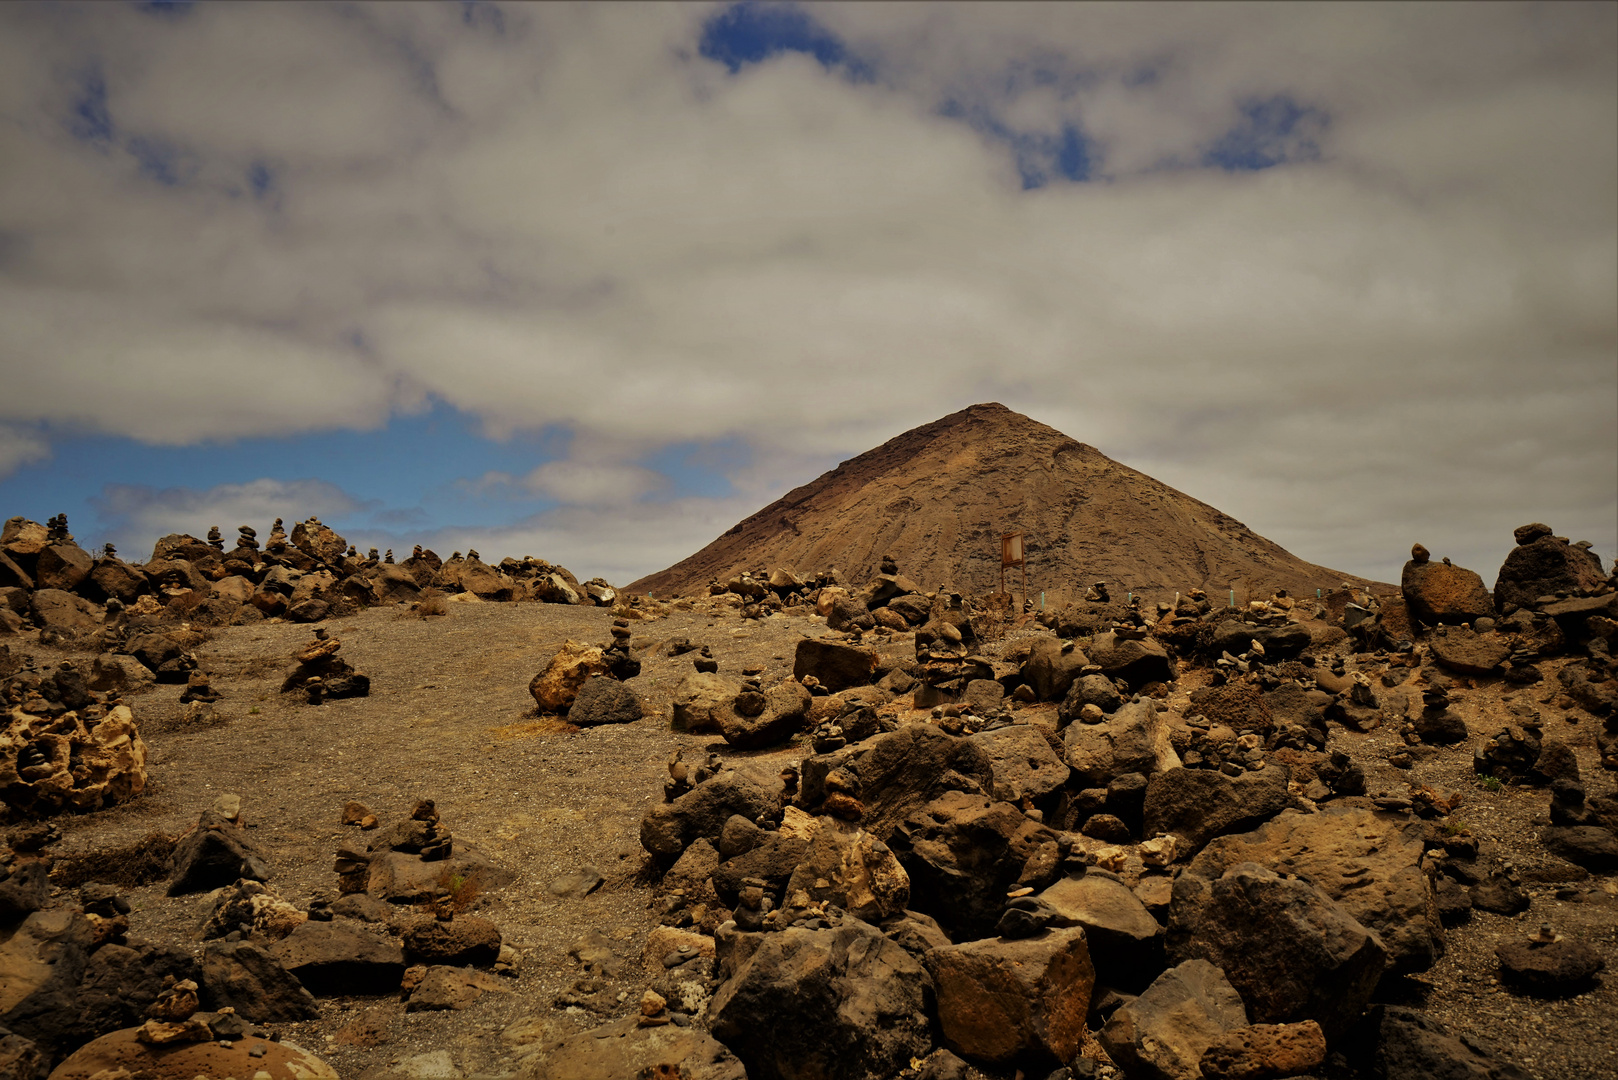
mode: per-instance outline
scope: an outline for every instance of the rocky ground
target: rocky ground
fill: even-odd
[[[1618,791],[1618,583],[1586,549],[1525,525],[1491,595],[1477,575],[1415,548],[1399,593],[1340,592],[1227,607],[1193,590],[1170,603],[1121,602],[1101,585],[1075,604],[1017,614],[1007,599],[924,591],[888,561],[863,590],[776,570],[669,602],[627,596],[539,561],[361,557],[313,518],[258,549],[172,536],[144,567],[79,552],[65,527],[11,520],[2,570],[0,786],[12,824],[0,849],[0,1021],[0,1073],[29,1078],[97,1034],[121,1029],[94,1065],[64,1064],[60,1080],[168,1054],[174,1073],[323,1075],[272,1038],[317,1052],[343,1078],[562,1080],[647,1074],[696,1080],[855,1078],[1319,1077],[1354,1080],[1446,1075],[1554,1080],[1618,1072]],[[229,994],[253,1023],[218,1011]]]
[[[797,761],[811,752],[802,738],[773,751],[737,752],[720,739],[670,730],[671,699],[692,655],[667,656],[671,640],[708,646],[727,674],[758,667],[767,686],[788,675],[799,639],[830,634],[823,619],[795,609],[760,620],[740,619],[732,605],[703,601],[632,625],[633,651],[644,667],[631,683],[648,708],[640,722],[578,730],[536,717],[527,684],[565,640],[604,642],[613,616],[608,610],[535,604],[455,603],[443,617],[417,618],[402,607],[373,609],[326,624],[352,665],[372,678],[371,696],[312,705],[278,687],[311,628],[274,621],[217,629],[194,652],[223,698],[199,721],[178,700],[182,687],[160,685],[129,699],[150,749],[150,787],[125,807],[56,819],[63,836],[51,849],[60,862],[130,847],[152,832],[179,835],[222,793],[239,794],[249,833],[273,863],[272,889],[298,906],[337,894],[333,855],[358,830],[339,824],[345,802],[360,801],[385,820],[405,816],[419,798],[434,798],[443,823],[515,875],[513,883],[477,896],[469,911],[493,920],[522,955],[519,973],[463,1010],[408,1013],[396,996],[323,998],[319,1019],[278,1026],[286,1038],[321,1053],[344,1077],[510,1075],[522,1069],[523,1053],[555,1037],[634,1012],[655,975],[640,963],[647,936],[660,922],[653,909],[654,868],[638,841],[642,814],[659,801],[671,754]],[[1369,796],[1406,794],[1412,782],[1462,795],[1448,822],[1496,853],[1521,882],[1532,906],[1511,917],[1479,911],[1447,933],[1447,953],[1434,967],[1388,988],[1459,1033],[1488,1039],[1540,1080],[1612,1075],[1618,1068],[1618,993],[1610,977],[1586,993],[1557,1001],[1527,997],[1501,984],[1494,947],[1546,925],[1595,947],[1612,971],[1618,960],[1618,901],[1613,876],[1593,876],[1548,854],[1535,837],[1549,802],[1542,787],[1484,788],[1473,772],[1470,744],[1422,750],[1408,771],[1386,763],[1405,746],[1391,725],[1360,735],[1333,724],[1331,742],[1365,767]],[[1506,724],[1512,701],[1532,701],[1549,735],[1572,746],[1594,795],[1614,786],[1596,761],[1594,717],[1547,702],[1556,694],[1482,680],[1453,690],[1452,707],[1476,734]],[[163,881],[129,888],[131,935],[198,949],[198,930],[213,905],[206,896],[167,898]],[[585,1007],[554,1005],[584,974],[568,950],[594,935],[615,953]],[[596,868],[605,882],[586,896],[552,896],[550,883],[586,867]],[[987,647],[988,654],[1016,652],[1050,631],[1028,622]],[[23,637],[11,644],[44,664],[88,657],[39,646]],[[1209,670],[1184,672],[1168,700],[1182,711]],[[1349,671],[1381,665],[1345,644]],[[1029,705],[1026,720],[1052,705]]]

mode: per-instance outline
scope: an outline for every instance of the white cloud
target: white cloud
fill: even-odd
[[[631,465],[582,462],[571,460],[549,462],[534,469],[522,479],[523,486],[533,493],[547,495],[567,503],[589,506],[630,502],[662,485],[662,478],[651,470]]]
[[[858,84],[795,54],[729,74],[693,54],[705,8],[670,5],[505,8],[506,35],[463,26],[453,8],[199,5],[185,19],[153,20],[128,9],[13,7],[0,12],[0,227],[26,237],[0,260],[0,421],[65,423],[167,443],[375,424],[432,394],[481,417],[494,433],[562,424],[583,440],[570,459],[525,477],[530,489],[593,507],[547,518],[536,539],[587,529],[586,552],[637,513],[655,478],[628,461],[668,442],[739,437],[755,454],[737,489],[762,502],[801,481],[804,461],[848,454],[975,401],[1000,399],[1228,510],[1311,559],[1386,577],[1416,532],[1590,516],[1597,546],[1618,547],[1609,500],[1618,483],[1618,313],[1618,18],[1612,5],[857,5],[808,8],[875,64],[878,81]],[[1280,96],[1321,112],[1321,159],[1252,175],[1190,168],[1251,102]],[[1024,192],[1005,144],[937,111],[948,97],[1047,135],[1073,123],[1097,142],[1101,182]],[[66,134],[80,73],[100,62],[115,139],[99,148]],[[167,188],[142,175],[120,138],[157,136],[195,156],[196,183]],[[642,531],[618,562],[638,573],[666,564]],[[244,190],[253,163],[271,170],[263,198]],[[1547,454],[1564,465],[1549,484],[1535,470]],[[1455,502],[1498,512],[1457,516]]]
[[[4,478],[20,466],[49,458],[50,453],[49,444],[36,434],[13,426],[0,425],[0,478]]]

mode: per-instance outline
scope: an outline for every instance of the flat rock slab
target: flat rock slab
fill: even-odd
[[[338,1080],[338,1074],[331,1066],[308,1051],[287,1040],[273,1042],[254,1036],[228,1042],[183,1043],[154,1046],[136,1040],[134,1027],[107,1034],[81,1047],[51,1073],[52,1080],[88,1080],[92,1077],[112,1075],[182,1077],[265,1077],[269,1080]]]
[[[551,1043],[530,1058],[518,1074],[520,1080],[622,1080],[634,1077],[678,1077],[682,1080],[747,1080],[748,1073],[735,1055],[702,1030],[671,1025],[640,1027],[636,1016],[628,1018]]]
[[[1506,980],[1534,994],[1542,996],[1559,996],[1575,994],[1589,988],[1596,974],[1605,968],[1605,962],[1595,950],[1582,941],[1566,940],[1542,943],[1511,939],[1496,947],[1496,954]]]

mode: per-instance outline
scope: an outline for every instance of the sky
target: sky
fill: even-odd
[[[620,584],[678,561],[782,493],[903,431],[978,402],[1000,401],[1226,512],[1310,562],[1394,582],[1415,540],[1492,580],[1517,524],[1539,520],[1611,560],[1618,551],[1618,4],[503,4],[477,3],[15,3],[0,5],[0,516],[67,514],[78,541],[144,560],[158,535],[319,516],[359,546],[538,557]]]

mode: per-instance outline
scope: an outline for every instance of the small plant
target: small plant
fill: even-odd
[[[1454,837],[1468,834],[1470,830],[1468,823],[1463,819],[1452,817],[1445,821],[1441,828],[1442,833],[1447,837]]]
[[[261,709],[257,706],[252,706],[248,711],[248,715],[257,715],[261,713]]]
[[[454,913],[462,913],[468,910],[481,894],[481,884],[479,872],[475,871],[466,874],[446,869],[437,878],[438,896],[432,906]]]
[[[1502,791],[1504,786],[1498,778],[1489,774],[1480,774],[1478,778],[1478,786],[1491,793],[1498,793]]]
[[[412,610],[415,615],[422,618],[447,615],[449,611],[444,593],[436,589],[430,588],[422,592],[419,600]]]

